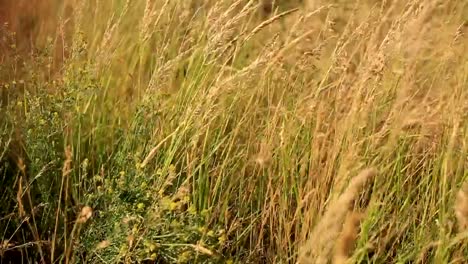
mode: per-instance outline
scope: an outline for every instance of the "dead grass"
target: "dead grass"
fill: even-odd
[[[466,182],[468,175],[468,133],[467,2],[454,0],[382,1],[371,0],[341,3],[334,1],[230,1],[193,0],[189,1],[68,1],[45,10],[31,9],[34,27],[23,29],[13,17],[14,4],[0,18],[9,20],[16,35],[2,27],[0,81],[1,96],[0,123],[0,184],[7,189],[0,197],[0,256],[6,260],[26,259],[44,261],[107,263],[200,263],[205,262],[234,263],[463,263],[466,252]],[[15,47],[27,39],[33,40],[26,49]]]

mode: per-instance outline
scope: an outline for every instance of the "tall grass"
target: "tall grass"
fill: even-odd
[[[46,20],[57,28],[48,38],[41,30],[31,50],[19,50],[16,43],[22,40],[2,27],[1,107],[0,176],[1,182],[0,255],[4,260],[82,263],[466,263],[468,254],[466,182],[468,178],[468,2],[455,0],[375,1],[277,1],[270,5],[268,1],[223,0],[219,1],[115,1],[52,1],[61,15]]]

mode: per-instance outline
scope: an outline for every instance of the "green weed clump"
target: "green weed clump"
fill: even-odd
[[[468,149],[468,2],[452,0],[386,1],[274,1],[212,0],[166,1],[49,1],[59,15],[51,17],[36,13],[31,23],[44,26],[33,33],[16,32],[7,24],[0,28],[0,231],[0,260],[7,262],[89,263],[466,263],[468,254],[467,211]]]

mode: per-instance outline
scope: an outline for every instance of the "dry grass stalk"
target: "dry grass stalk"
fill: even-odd
[[[21,175],[18,184],[17,200],[18,206],[18,210],[20,218],[25,216],[25,212],[23,202],[22,204],[23,190],[23,178]]]
[[[298,8],[294,8],[294,9],[289,10],[281,13],[270,18],[261,23],[250,32],[245,39],[244,42],[248,40],[253,37],[253,36],[264,28],[278,20],[299,10]]]
[[[56,212],[55,221],[54,232],[52,238],[51,258],[51,262],[55,261],[54,260],[55,248],[57,236],[59,221],[61,202],[62,201],[61,196],[62,196],[64,191],[67,187],[66,186],[68,181],[68,177],[71,172],[72,154],[71,147],[67,146],[65,150],[65,159],[64,164],[62,168],[62,175],[60,191],[60,198],[58,204],[58,208]]]
[[[161,146],[174,136],[178,131],[178,129],[176,130],[167,136],[162,140],[156,146],[152,148],[141,164],[140,167],[141,168],[145,168],[148,164],[154,157],[157,153],[157,152],[161,147]]]
[[[328,263],[331,257],[335,243],[342,229],[342,227],[349,209],[363,187],[378,174],[377,173],[376,169],[371,168],[363,171],[357,176],[353,178],[344,193],[334,202],[329,205],[328,209],[312,232],[309,239],[303,247],[299,254],[299,263],[304,264],[315,264]]]
[[[115,50],[115,46],[112,42],[113,38],[117,33],[118,30],[121,25],[122,20],[129,10],[130,2],[131,1],[127,0],[124,5],[120,14],[116,20],[113,15],[108,23],[107,27],[105,31],[101,42],[97,51],[97,57],[99,57],[99,66],[104,67],[109,66],[113,53]]]
[[[20,173],[19,178],[19,182],[17,196],[18,208],[19,212],[19,216],[24,219],[24,221],[27,225],[31,231],[36,241],[41,241],[38,230],[34,214],[34,207],[30,191],[28,185],[28,178],[26,172],[26,165],[23,159],[19,157],[17,165]],[[29,204],[30,211],[30,215],[26,215],[26,211],[25,211],[23,202],[22,201],[24,195],[26,195],[27,201]],[[44,262],[44,254],[42,249],[40,243],[36,243],[40,257],[41,261]],[[26,187],[23,191],[23,181]],[[33,219],[31,224],[30,219]]]

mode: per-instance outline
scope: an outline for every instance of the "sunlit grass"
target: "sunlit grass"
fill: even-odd
[[[468,44],[467,35],[468,5],[462,1],[364,1],[352,4],[333,1],[298,3],[278,1],[276,10],[263,6],[267,1],[222,1],[78,1],[69,5],[59,5],[60,19],[47,18],[57,26],[48,39],[39,36],[33,54],[17,49],[14,35],[3,38],[1,77],[2,92],[0,158],[1,185],[7,190],[1,194],[0,253],[7,259],[19,258],[74,263],[132,263],[146,261],[157,263],[295,263],[465,263],[467,254],[466,191],[461,186],[468,178]]]

